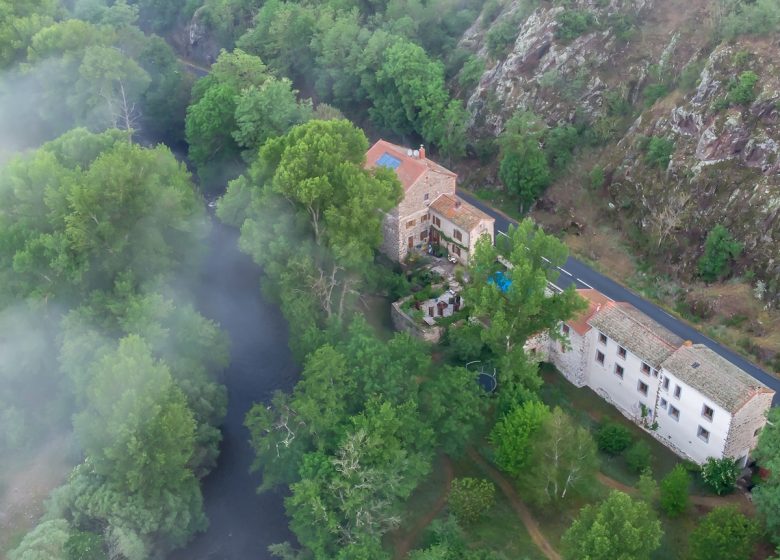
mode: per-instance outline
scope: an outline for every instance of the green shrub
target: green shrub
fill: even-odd
[[[599,165],[594,166],[589,175],[590,183],[590,187],[593,189],[598,189],[604,186],[605,178],[605,174],[603,166]]]
[[[495,486],[487,480],[467,477],[453,480],[448,500],[451,510],[460,524],[465,525],[475,522],[491,508],[495,502]]]
[[[743,245],[735,240],[729,231],[723,225],[716,225],[709,233],[705,242],[705,249],[704,253],[697,263],[699,275],[707,282],[713,282],[724,277],[730,272],[731,262],[741,254]]]
[[[740,74],[738,79],[730,83],[727,98],[728,104],[749,105],[756,99],[756,85],[759,79],[757,74],[751,71],[747,71]]]
[[[700,78],[701,72],[704,66],[704,60],[700,60],[691,63],[684,67],[679,78],[679,85],[682,90],[687,91],[695,89],[698,85]]]
[[[760,536],[761,530],[757,521],[750,519],[740,512],[736,506],[718,506],[710,512],[693,531],[690,536],[689,542],[688,559],[693,560],[749,560],[753,556],[754,548]]]
[[[668,85],[664,83],[655,83],[653,84],[649,84],[645,89],[643,93],[645,106],[650,107],[659,99],[665,97],[669,91]]]
[[[625,450],[624,455],[627,465],[633,472],[640,473],[650,466],[652,455],[649,446],[643,441],[638,441]]]
[[[596,437],[598,448],[602,451],[614,456],[619,454],[628,448],[632,441],[632,437],[630,431],[625,427],[619,424],[612,422],[605,422],[599,429]]]
[[[593,13],[588,11],[574,10],[565,10],[559,14],[556,19],[558,26],[555,32],[555,37],[560,40],[565,41],[571,41],[591,30],[595,27],[595,17]]]
[[[506,17],[492,27],[486,36],[486,43],[490,57],[497,58],[503,56],[514,42],[518,35],[519,31],[518,26],[519,22],[517,17]]]
[[[740,469],[736,461],[728,457],[718,459],[710,457],[702,468],[701,475],[705,483],[718,495],[722,495],[733,491],[740,473]]]
[[[675,148],[674,141],[660,137],[651,137],[647,143],[645,161],[650,165],[665,169],[668,165]]]
[[[500,13],[503,7],[499,0],[487,0],[484,5],[482,11],[482,19],[481,24],[484,29],[487,29]]]
[[[691,481],[691,476],[682,464],[677,464],[674,468],[660,483],[660,501],[661,507],[669,517],[675,517],[680,515],[687,509],[689,501],[689,496],[688,491]]]
[[[484,71],[485,65],[482,59],[472,55],[467,58],[462,67],[458,76],[458,83],[461,89],[466,90],[471,90],[477,85]]]
[[[554,128],[548,131],[545,137],[544,146],[544,152],[551,168],[557,171],[565,169],[572,159],[574,150],[580,144],[580,139],[576,129],[570,125],[562,125]]]
[[[755,35],[762,35],[774,33],[780,24],[780,4],[775,0],[757,0],[753,2],[727,2],[721,0],[725,12],[718,23],[718,31],[720,36],[727,40],[731,40],[742,34]]]

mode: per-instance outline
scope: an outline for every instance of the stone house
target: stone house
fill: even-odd
[[[439,242],[454,257],[465,264],[478,238],[482,235],[494,236],[494,219],[456,196],[456,174],[426,157],[424,146],[414,150],[402,147],[380,139],[366,153],[366,168],[383,166],[394,170],[402,185],[404,196],[400,204],[386,214],[383,224],[383,243],[380,249],[393,260],[402,261],[413,250],[425,251],[431,242]]]
[[[744,465],[755,446],[775,392],[705,346],[683,340],[627,303],[615,302],[595,290],[577,290],[589,303],[588,309],[560,327],[567,342],[548,340],[547,357],[569,381],[579,387],[587,385],[626,416],[646,428],[656,439],[683,457],[702,464],[709,457],[732,457]]]

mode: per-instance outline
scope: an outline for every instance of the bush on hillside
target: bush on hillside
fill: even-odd
[[[637,441],[624,452],[624,457],[629,468],[636,473],[640,473],[650,466],[652,455],[649,446],[643,441]]]
[[[701,475],[705,483],[718,495],[722,495],[733,491],[740,473],[740,468],[734,459],[727,457],[719,459],[710,457],[702,468]]]

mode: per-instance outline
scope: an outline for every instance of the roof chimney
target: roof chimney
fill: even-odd
[[[425,149],[423,145],[421,143],[419,150],[419,158],[421,159],[425,159],[426,157]]]

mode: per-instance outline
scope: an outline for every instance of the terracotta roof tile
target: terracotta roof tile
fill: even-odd
[[[430,210],[435,212],[451,222],[466,232],[470,233],[479,225],[481,221],[486,220],[492,223],[496,220],[490,216],[456,196],[444,193],[438,196],[430,205]]]
[[[457,175],[442,166],[427,158],[421,158],[408,155],[408,149],[380,139],[367,151],[365,167],[369,169],[384,165],[394,169],[405,191],[409,189],[426,171],[432,171],[454,177]]]
[[[565,323],[581,336],[585,335],[591,328],[588,321],[601,307],[611,301],[607,296],[594,289],[576,289],[577,293],[582,297],[588,301],[588,308],[577,316]]]

